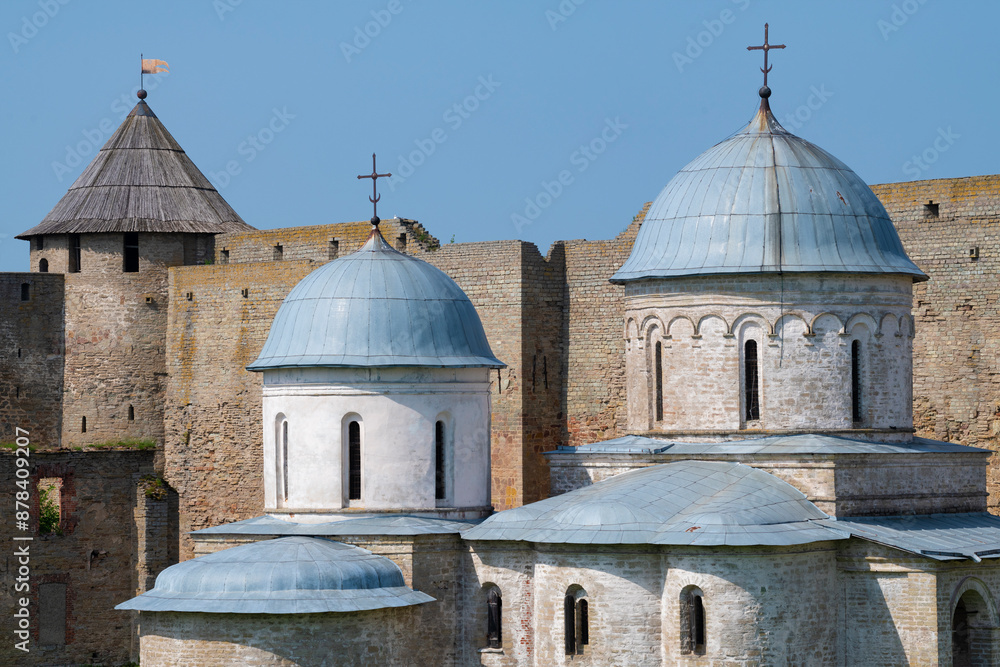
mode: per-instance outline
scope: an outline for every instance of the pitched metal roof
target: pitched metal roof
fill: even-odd
[[[461,367],[504,367],[503,363],[494,357],[476,310],[461,288],[443,272],[426,262],[393,249],[376,229],[359,251],[321,266],[298,283],[287,296],[275,316],[267,339],[258,358],[246,368],[252,371],[296,367],[371,367],[404,366]]]
[[[627,261],[610,280],[617,284],[647,278],[739,273],[787,272],[849,272],[906,274],[919,281],[928,278],[908,257],[886,210],[868,186],[846,165],[822,149],[789,133],[778,124],[764,99],[759,112],[744,130],[721,142],[688,164],[670,181],[649,208]]]
[[[479,522],[392,514],[377,515],[373,514],[325,522],[307,523],[290,521],[267,515],[193,531],[192,534],[204,535],[223,534],[264,535],[356,536],[385,535],[411,536],[416,535],[458,533],[474,526]]]
[[[77,233],[123,232],[161,232],[216,233],[254,230],[228,204],[194,164],[144,101],[140,101],[75,182],[40,224],[18,235],[21,239],[39,235]]]
[[[1000,517],[985,513],[964,513],[960,514],[941,514],[910,516],[854,517],[825,520],[818,522],[828,527],[848,532],[853,536],[937,560],[951,560],[970,559],[977,562],[985,558],[1000,558]]]
[[[847,538],[847,533],[815,522],[828,518],[799,491],[787,483],[763,471],[737,463],[716,461],[681,461],[623,473],[606,480],[561,495],[497,514],[463,533],[463,538],[470,540],[513,540],[543,543],[608,544],[698,545],[706,546],[791,545]]]
[[[666,454],[692,456],[726,454],[773,454],[777,455],[798,454],[905,454],[936,453],[975,453],[990,454],[988,450],[957,444],[915,437],[910,443],[883,443],[851,439],[845,437],[806,433],[786,436],[772,436],[712,443],[694,443],[631,435],[609,440],[577,446],[561,446],[545,455],[577,453],[582,454]]]
[[[266,540],[243,545],[172,565],[158,575],[153,589],[114,607],[120,610],[274,614],[347,612],[413,605],[433,601],[433,597],[406,587],[399,567],[388,559],[358,547],[316,538],[294,536]]]

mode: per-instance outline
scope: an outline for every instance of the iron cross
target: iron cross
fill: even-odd
[[[374,225],[378,225],[379,219],[377,215],[377,203],[380,199],[380,196],[377,192],[377,178],[382,177],[391,177],[392,173],[381,174],[377,173],[376,164],[376,156],[373,152],[373,172],[369,175],[358,175],[357,179],[367,178],[371,178],[373,182],[373,195],[369,199],[373,204],[373,216],[372,221]]]
[[[760,69],[764,74],[764,86],[767,87],[767,75],[771,68],[768,64],[768,51],[771,49],[783,49],[787,47],[783,44],[779,45],[770,45],[768,42],[768,24],[765,22],[765,36],[763,45],[759,46],[747,46],[748,50],[764,50],[764,67]]]

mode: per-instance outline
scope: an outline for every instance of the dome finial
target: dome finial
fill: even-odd
[[[783,44],[777,45],[768,44],[768,24],[765,22],[765,32],[764,43],[759,46],[748,46],[746,50],[763,50],[764,54],[764,67],[760,69],[764,74],[764,81],[763,85],[759,90],[759,95],[765,102],[770,95],[771,91],[767,84],[767,74],[772,68],[768,63],[768,51],[771,49],[783,49],[787,47]]]
[[[380,196],[377,192],[377,178],[382,177],[391,177],[392,173],[381,174],[377,173],[376,162],[376,154],[373,152],[373,169],[371,175],[358,175],[357,179],[367,178],[371,178],[373,182],[373,195],[368,198],[373,204],[373,216],[371,220],[374,229],[377,229],[380,220],[377,214],[377,203],[380,199]]]

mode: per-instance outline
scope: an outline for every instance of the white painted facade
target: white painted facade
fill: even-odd
[[[264,375],[263,406],[265,511],[302,521],[327,521],[349,512],[394,511],[455,518],[486,516],[490,506],[490,400],[487,368],[392,367],[388,368],[318,368],[265,370]],[[359,498],[350,499],[349,452],[351,422],[358,422],[361,478]],[[443,437],[444,497],[438,499],[436,446],[439,437]]]
[[[749,274],[648,280],[627,284],[625,324],[629,430],[683,436],[685,440],[742,438],[757,433],[832,433],[889,443],[912,439],[912,276],[896,274],[815,274]],[[759,414],[755,417],[747,408],[747,345],[751,340],[757,351]],[[855,419],[854,390],[855,354],[857,358],[859,418]]]

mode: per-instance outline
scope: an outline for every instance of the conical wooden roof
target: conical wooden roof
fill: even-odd
[[[242,220],[189,158],[145,102],[140,101],[62,198],[40,224],[20,234],[18,238],[52,234],[122,232],[221,233],[255,229]]]

